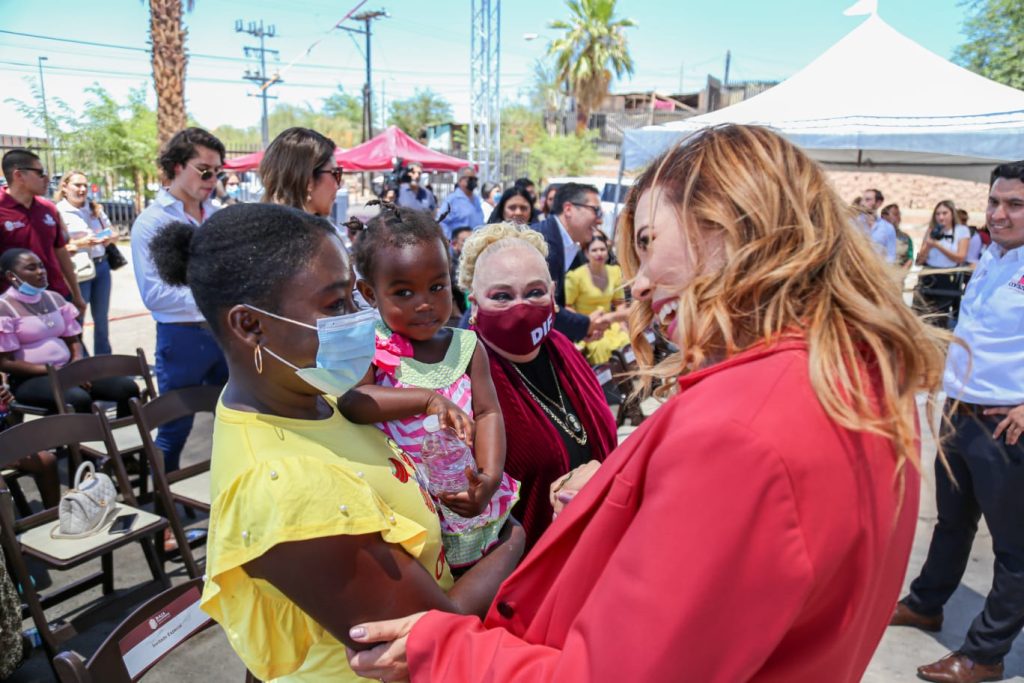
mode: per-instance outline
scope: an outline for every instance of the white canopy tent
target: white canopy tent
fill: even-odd
[[[686,120],[626,131],[622,149],[622,169],[636,169],[700,129],[723,123],[759,124],[775,129],[830,169],[918,173],[986,182],[992,167],[999,162],[1024,159],[1024,92],[997,83],[955,65],[915,43],[873,14],[808,66],[774,88],[735,105]]]

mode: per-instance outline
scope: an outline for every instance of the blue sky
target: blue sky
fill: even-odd
[[[655,90],[670,92],[699,89],[709,72],[721,78],[726,50],[733,50],[731,79],[782,79],[803,67],[864,19],[842,15],[853,0],[619,0],[619,15],[635,19],[640,26],[627,30],[636,68],[634,76],[613,84],[613,90]],[[247,67],[242,48],[254,40],[233,30],[235,19],[264,21],[276,26],[278,36],[267,43],[280,51],[280,68],[302,54],[311,43],[322,38],[318,47],[283,76],[285,83],[272,89],[282,102],[317,105],[338,86],[359,95],[365,75],[361,37],[329,29],[359,0],[196,0],[194,11],[186,16],[190,61],[186,94],[189,110],[202,125],[259,125],[259,99],[245,96],[254,90],[240,77]],[[457,120],[469,118],[469,0],[370,0],[361,9],[387,9],[392,16],[374,23],[373,53],[375,108],[379,113],[381,101],[407,97],[418,87],[430,87],[452,103]],[[45,82],[48,98],[60,97],[77,110],[85,102],[84,88],[96,81],[120,98],[131,88],[148,84],[149,60],[144,51],[94,47],[0,34],[0,134],[39,133],[5,99],[30,99],[29,83],[38,81],[37,56],[47,56]],[[76,2],[52,0],[46,3],[0,0],[0,30],[143,48],[147,46],[148,10],[141,0]],[[524,100],[532,82],[533,62],[544,54],[548,38],[557,34],[546,26],[550,20],[567,17],[568,11],[560,0],[504,0],[502,16],[501,84],[504,101]],[[960,41],[964,9],[954,0],[879,0],[880,15],[898,30],[947,59]],[[866,96],[884,97],[885,89],[900,86],[886,81],[885,74],[863,74],[863,81],[849,86],[863,88]],[[540,34],[536,41],[523,40],[527,33]]]

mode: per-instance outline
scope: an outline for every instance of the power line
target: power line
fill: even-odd
[[[262,19],[258,25],[251,20],[246,28],[241,20],[235,20],[235,32],[244,32],[259,39],[259,48],[246,46],[244,50],[246,57],[259,55],[260,72],[252,72],[247,68],[243,78],[260,84],[259,92],[255,95],[262,99],[261,136],[263,148],[268,147],[269,141],[268,99],[278,99],[267,94],[270,86],[282,83],[280,75],[276,74],[271,78],[267,77],[266,62],[267,53],[273,54],[275,58],[279,56],[279,51],[265,48],[265,39],[275,37],[276,29],[273,24],[265,28]]]
[[[20,37],[108,49],[113,49],[143,53],[149,55],[149,48],[98,42],[28,33],[0,29],[0,34],[10,35]],[[465,77],[466,71],[442,71],[432,70],[416,71],[405,68],[393,69],[374,68],[376,72],[414,75],[418,74],[434,76],[454,76]],[[349,67],[337,64],[321,64],[305,63],[295,68],[308,68],[335,71],[346,71],[363,72],[361,67]],[[189,52],[189,58],[204,59],[231,62],[248,62],[245,58],[231,56]],[[507,75],[526,75],[525,72],[515,72]]]

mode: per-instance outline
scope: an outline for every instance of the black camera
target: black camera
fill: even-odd
[[[935,226],[930,233],[930,237],[933,241],[937,241],[941,240],[945,237],[944,228],[941,226]]]

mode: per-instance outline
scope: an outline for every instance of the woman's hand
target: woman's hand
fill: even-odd
[[[427,401],[424,412],[428,415],[437,415],[441,426],[453,429],[466,444],[472,447],[474,432],[474,422],[464,411],[451,401],[443,396],[431,391],[431,395]]]
[[[474,517],[482,513],[489,503],[500,483],[500,476],[491,475],[481,471],[476,471],[471,467],[466,467],[465,472],[468,483],[467,491],[451,494],[442,494],[438,497],[444,505],[461,516],[468,518]]]
[[[591,460],[557,479],[551,484],[549,492],[549,499],[554,510],[554,517],[560,514],[564,508],[591,479],[600,467],[601,463],[596,460]]]
[[[388,682],[408,680],[408,670],[406,646],[408,635],[413,627],[427,612],[421,612],[399,619],[366,623],[351,628],[349,634],[352,640],[361,643],[381,643],[370,649],[356,652],[350,648],[346,648],[349,663],[354,672],[362,677]]]

